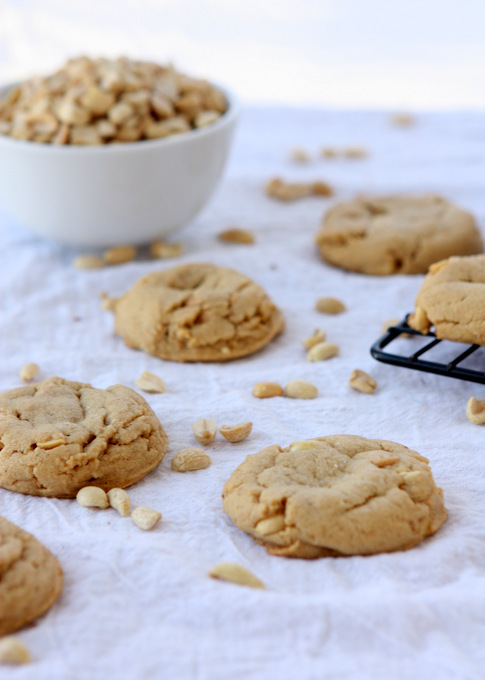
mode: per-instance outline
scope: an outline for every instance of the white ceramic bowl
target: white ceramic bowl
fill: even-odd
[[[100,247],[125,243],[142,244],[162,237],[189,222],[206,204],[216,187],[226,163],[239,108],[235,97],[224,90],[229,104],[227,112],[213,124],[181,134],[161,139],[91,147],[54,145],[23,141],[0,135],[0,205],[7,215],[17,223],[41,235],[67,244]],[[0,90],[0,97],[8,90],[10,86]]]

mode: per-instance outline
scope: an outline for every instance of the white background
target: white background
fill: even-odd
[[[246,101],[262,103],[270,102],[341,107],[432,108],[481,108],[485,106],[485,2],[480,0],[236,0],[13,0],[0,0],[0,83],[55,69],[69,56],[80,54],[116,56],[120,54],[163,61],[170,60],[190,73],[206,76],[233,88]]]

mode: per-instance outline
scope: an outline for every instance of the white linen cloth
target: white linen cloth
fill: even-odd
[[[313,242],[322,215],[333,199],[309,198],[287,205],[264,196],[263,184],[270,176],[326,180],[335,187],[337,200],[361,192],[437,192],[473,211],[484,227],[485,117],[481,114],[421,114],[411,129],[392,128],[388,114],[263,108],[245,111],[226,176],[213,200],[194,222],[171,238],[186,244],[186,255],[170,261],[143,260],[99,270],[79,271],[71,266],[76,251],[39,239],[3,217],[0,235],[1,276],[0,390],[19,386],[19,367],[33,360],[41,366],[38,380],[57,375],[103,388],[119,382],[131,387],[144,369],[166,380],[166,394],[145,396],[163,424],[170,441],[169,452],[159,468],[129,490],[133,504],[160,509],[164,519],[152,532],[144,532],[114,511],[89,510],[70,500],[37,498],[0,490],[0,514],[34,534],[59,557],[66,575],[63,596],[48,614],[18,634],[32,652],[33,664],[17,668],[0,667],[0,678],[48,680],[147,680],[398,679],[476,680],[485,677],[485,478],[484,429],[471,424],[464,413],[468,397],[485,398],[483,386],[379,364],[368,353],[385,320],[411,311],[422,276],[366,277],[331,268],[319,259]],[[410,551],[366,557],[328,558],[311,561],[273,557],[232,524],[221,508],[221,490],[230,473],[244,458],[268,445],[341,432],[398,441],[428,456],[437,484],[443,488],[449,518],[436,535]],[[112,314],[101,310],[99,294],[121,295],[141,276],[153,270],[196,261],[235,267],[262,284],[286,315],[286,332],[258,354],[226,364],[182,364],[160,360],[129,348],[114,334]],[[190,426],[200,416],[216,419],[219,425],[251,420],[254,428],[248,440],[232,446],[219,436],[207,449],[214,462],[208,469],[181,475],[170,470],[170,459],[177,450],[195,444]],[[294,378],[308,379],[320,388],[316,400],[254,399],[251,387],[263,379],[285,383]],[[288,160],[289,148],[303,145],[316,157],[321,146],[366,145],[369,159],[323,161],[297,166]],[[266,583],[268,590],[255,590],[212,580],[207,571],[220,560],[244,564]],[[342,348],[338,357],[322,363],[308,363],[301,340],[319,326]],[[258,243],[251,246],[222,244],[215,235],[231,225],[253,230]],[[370,396],[349,389],[348,378],[354,367],[367,371],[377,380],[378,390]],[[349,311],[333,318],[313,311],[316,298],[329,295],[345,301]],[[485,367],[483,350],[475,360]]]

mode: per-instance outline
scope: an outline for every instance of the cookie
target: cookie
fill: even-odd
[[[187,264],[147,275],[137,282],[125,295],[111,302],[110,308],[115,312],[115,329],[129,347],[140,349],[152,355],[175,361],[192,362],[224,361],[249,355],[261,349],[283,330],[284,322],[282,314],[269,298],[263,288],[239,272],[209,264]]]
[[[94,388],[90,385],[54,377],[43,382],[7,391],[0,395],[0,487],[21,493],[41,496],[74,497],[83,486],[92,485],[108,490],[115,487],[126,487],[138,481],[160,463],[168,447],[168,439],[154,412],[140,395],[125,386],[115,385],[105,390]]]
[[[485,254],[466,257],[452,257],[432,265],[417,295],[415,312],[409,316],[408,323],[412,328],[427,333],[433,325],[437,338],[461,342],[485,345]]]
[[[33,536],[21,529],[4,518],[0,516],[0,637],[14,631],[45,613],[60,596],[63,586],[63,574],[59,563],[52,553]]]
[[[349,201],[341,202],[328,211],[316,239],[322,258],[331,264],[356,272],[373,275],[408,274],[425,273],[431,264],[452,255],[468,255],[483,252],[482,238],[472,215],[437,196],[392,195],[379,197],[359,197]]]
[[[249,457],[232,473],[223,490],[223,507],[235,524],[263,544],[271,554],[291,557],[314,558],[326,556],[363,555],[409,549],[437,531],[447,516],[441,490],[436,487],[426,458],[400,444],[382,440],[372,440],[350,435],[335,435],[297,442],[284,449],[274,444]]]

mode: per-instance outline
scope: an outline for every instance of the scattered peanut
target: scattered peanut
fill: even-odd
[[[391,116],[391,124],[398,127],[408,127],[412,126],[417,122],[413,115],[406,113],[396,113]]]
[[[108,496],[104,490],[98,487],[92,486],[86,486],[78,491],[76,498],[77,502],[82,506],[87,507],[95,507],[103,509],[109,507],[109,503]]]
[[[400,319],[396,317],[394,317],[385,321],[382,326],[381,331],[383,334],[387,332],[388,329],[400,323]]]
[[[101,305],[102,309],[105,310],[114,312],[116,308],[118,300],[117,298],[111,298],[107,297],[102,300]]]
[[[147,371],[143,371],[138,379],[134,381],[136,386],[141,390],[150,393],[163,393],[167,390],[164,382],[161,378],[156,375],[152,373]]]
[[[75,268],[82,269],[92,269],[101,268],[105,266],[105,261],[100,257],[93,255],[80,255],[74,259],[73,263]]]
[[[346,311],[346,306],[339,300],[334,298],[328,297],[323,297],[325,298],[320,298],[316,301],[315,306],[316,311],[327,314],[331,314],[333,315],[342,313]]]
[[[321,153],[320,155],[324,158],[329,159],[335,159],[338,155],[336,150],[334,148],[330,147],[326,147],[322,148]]]
[[[323,158],[330,159],[340,158],[355,159],[361,159],[365,158],[369,155],[368,151],[365,147],[359,146],[348,146],[340,148],[325,147],[321,150],[320,154]]]
[[[278,178],[274,178],[267,183],[265,189],[268,196],[284,201],[291,201],[296,200],[313,195],[330,196],[334,193],[332,188],[327,184],[322,182],[304,183],[290,183]]]
[[[252,429],[252,422],[246,422],[244,423],[240,423],[236,425],[230,426],[224,425],[219,428],[219,431],[224,438],[228,441],[232,443],[236,443],[242,441],[248,437]]]
[[[320,181],[316,181],[311,186],[311,192],[313,195],[322,196],[328,197],[333,195],[334,191],[332,187],[326,183]]]
[[[66,444],[66,440],[63,438],[55,438],[57,439],[52,439],[47,441],[41,442],[39,442],[35,445],[39,448],[45,450],[50,450],[58,447],[59,446]]]
[[[253,388],[253,395],[257,398],[270,398],[284,395],[283,394],[283,389],[281,385],[275,382],[261,382],[256,384]]]
[[[166,243],[161,241],[159,242],[155,242],[150,245],[150,252],[153,257],[162,259],[166,258],[170,258],[177,257],[183,254],[185,249],[184,245],[181,243]]]
[[[24,664],[29,663],[31,659],[29,651],[25,645],[17,638],[13,636],[5,636],[0,639],[0,664]]]
[[[129,516],[130,512],[130,499],[128,493],[124,489],[118,488],[113,488],[107,492],[110,505],[113,508],[123,517]]]
[[[219,233],[218,236],[219,239],[225,242],[240,244],[254,244],[255,240],[254,235],[249,230],[245,230],[237,228],[233,228]]]
[[[329,359],[335,356],[339,353],[339,346],[333,343],[327,342],[321,342],[311,347],[307,354],[307,360],[313,362],[321,361]]]
[[[20,377],[23,382],[28,382],[33,379],[40,369],[36,363],[31,362],[24,365],[20,370]]]
[[[267,183],[266,188],[266,192],[268,196],[284,201],[292,201],[311,195],[311,185],[307,184],[289,183],[284,181],[279,178],[274,178]]]
[[[257,577],[244,567],[235,563],[225,562],[221,562],[210,569],[209,574],[211,578],[222,580],[249,587],[265,589],[265,585]]]
[[[307,163],[311,160],[309,155],[305,149],[299,148],[293,148],[290,153],[290,161],[298,163]]]
[[[103,253],[103,257],[106,263],[113,265],[125,263],[133,260],[136,256],[136,248],[132,246],[128,245],[120,245],[107,250]]]
[[[352,371],[349,381],[349,385],[354,389],[364,393],[372,393],[376,390],[377,385],[376,381],[369,375],[363,371],[356,369]]]
[[[400,318],[394,317],[384,322],[381,328],[381,333],[383,334],[385,333],[392,327],[400,324],[402,320]],[[400,337],[403,338],[408,338],[412,337],[412,334],[408,333],[401,333]]]
[[[160,512],[147,507],[139,506],[132,511],[131,516],[133,521],[140,529],[145,530],[150,530],[154,527],[156,523],[160,521],[162,516]]]
[[[312,399],[316,397],[318,393],[317,387],[311,383],[305,380],[298,380],[298,379],[289,382],[285,387],[285,394],[287,397],[299,399]]]
[[[310,349],[316,345],[325,341],[326,337],[326,331],[319,329],[315,329],[312,335],[303,340],[302,343],[307,349]]]
[[[363,159],[369,156],[367,149],[363,147],[357,146],[350,146],[343,149],[343,153],[344,157],[351,159]]]
[[[474,424],[481,425],[485,423],[485,401],[480,401],[473,397],[471,397],[467,403],[466,412],[468,419]]]
[[[203,445],[207,445],[211,444],[214,440],[216,435],[217,430],[217,426],[216,421],[210,419],[200,418],[193,423],[192,427],[194,435],[198,442]]]
[[[212,462],[211,458],[206,453],[203,449],[191,447],[178,451],[172,459],[171,466],[174,471],[183,472],[193,471],[206,468],[210,466]]]

